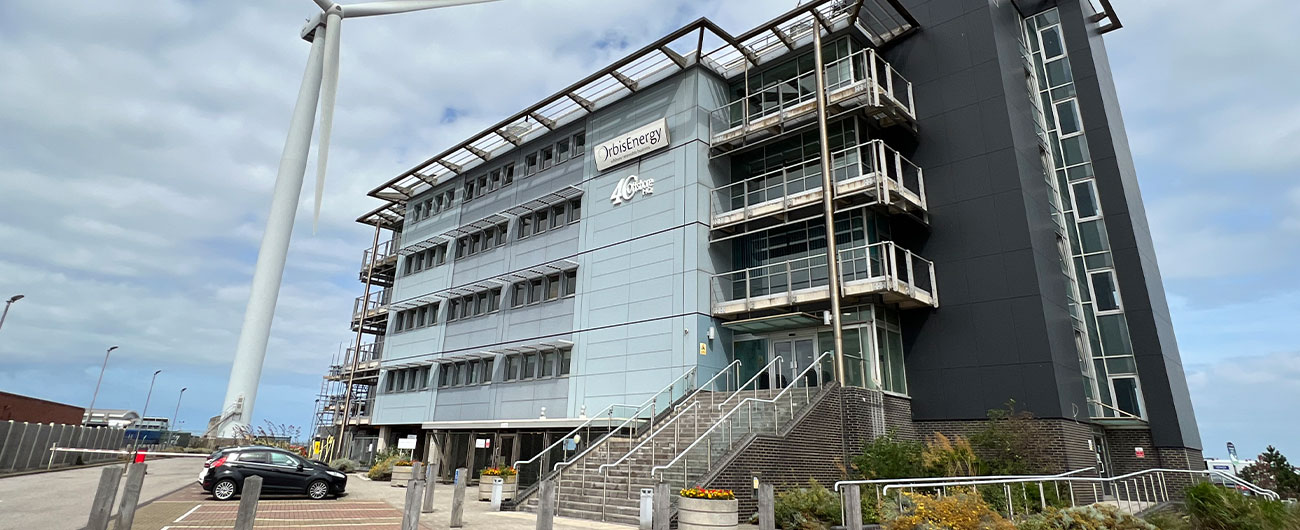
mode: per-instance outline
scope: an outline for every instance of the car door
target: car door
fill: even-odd
[[[270,455],[270,462],[275,472],[279,475],[278,479],[282,488],[291,491],[305,491],[310,477],[314,471],[312,467],[297,457],[284,452],[272,451]]]
[[[285,479],[271,463],[271,452],[263,450],[253,450],[240,453],[236,462],[232,465],[239,470],[245,479],[251,476],[258,476],[263,478],[263,491],[280,491],[285,489],[284,483]]]

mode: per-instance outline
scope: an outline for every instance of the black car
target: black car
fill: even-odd
[[[229,500],[242,491],[245,477],[260,476],[263,480],[262,491],[269,494],[302,493],[313,499],[323,499],[330,495],[340,495],[344,493],[347,478],[345,474],[320,462],[308,460],[292,452],[272,447],[253,446],[224,449],[213,453],[200,475],[199,481],[205,491],[211,492],[216,500]]]

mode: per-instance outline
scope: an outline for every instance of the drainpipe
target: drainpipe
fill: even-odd
[[[840,279],[834,215],[834,184],[831,172],[826,103],[826,92],[822,46],[820,17],[818,16],[814,33],[814,44],[817,115],[821,155],[824,219],[826,235],[829,284],[834,343],[834,370],[836,379],[842,386],[846,384],[846,378],[843,347],[843,331],[841,321]]]

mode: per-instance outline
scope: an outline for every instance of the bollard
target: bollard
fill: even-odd
[[[759,530],[776,530],[774,511],[775,499],[773,485],[768,483],[764,483],[759,486],[757,499],[759,519]]]
[[[639,530],[651,530],[653,515],[653,506],[654,490],[651,488],[642,488],[640,491]]]
[[[653,498],[653,505],[652,530],[670,530],[671,499],[667,482],[660,482],[655,486]]]
[[[128,465],[126,473],[126,481],[119,507],[118,528],[128,530],[132,527],[135,513],[137,508],[144,478],[148,464],[140,463]]]
[[[236,516],[234,530],[253,530],[256,517],[257,508],[263,483],[262,477],[253,475],[245,478],[240,493],[240,502]]]
[[[848,485],[844,493],[843,508],[845,516],[844,524],[850,530],[862,530],[863,526],[862,517],[862,511],[860,495],[860,486],[855,485]]]
[[[468,472],[467,468],[457,468],[455,472],[455,480],[450,518],[450,527],[455,528],[463,527],[462,515],[463,517],[463,507],[465,495],[466,483],[468,479]]]
[[[403,508],[402,530],[419,530],[420,505],[423,481],[419,479],[414,475],[408,480],[405,501]]]
[[[504,480],[502,477],[493,477],[492,479],[493,483],[490,495],[490,505],[491,511],[500,511],[503,496]]]
[[[438,469],[438,458],[433,458],[435,459],[426,466],[425,486],[422,513],[433,513],[434,487],[437,479]]]
[[[115,500],[119,481],[122,475],[123,468],[119,466],[112,466],[103,469],[93,502],[86,530],[107,530],[113,502]]]
[[[553,480],[548,479],[542,481],[540,486],[538,507],[536,525],[536,530],[553,530],[553,524],[555,501],[555,484]]]

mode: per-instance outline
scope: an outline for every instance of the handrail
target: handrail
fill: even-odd
[[[1191,470],[1156,468],[1152,468],[1114,477],[1102,477],[1044,476],[1009,479],[975,480],[958,480],[920,485],[926,487],[969,486],[1000,484],[1049,482],[1085,482],[1105,484],[1111,484],[1128,480],[1150,473],[1181,473],[1195,475],[1216,475],[1250,489],[1262,495],[1277,499],[1277,493],[1271,490],[1257,486],[1236,477],[1214,470]],[[884,487],[881,492],[887,496],[890,489],[914,488],[918,486],[910,484],[891,484]]]
[[[766,373],[770,373],[771,367],[775,364],[779,365],[783,358],[782,356],[776,356],[757,372],[743,385],[736,389],[738,390],[716,407],[721,410],[733,399],[739,396],[739,392],[753,383],[762,375]]]
[[[977,475],[975,476],[951,477],[926,477],[891,479],[876,479],[844,480],[835,482],[832,489],[838,492],[841,486],[866,484],[905,483],[936,482],[969,479],[1005,479],[1041,477],[1043,475],[995,475],[985,476]],[[1055,477],[1063,477],[1070,476],[1087,471],[1095,471],[1096,467],[1088,467],[1048,476]]]
[[[603,472],[605,468],[619,465],[633,454],[641,449],[645,444],[650,442],[661,432],[677,420],[684,416],[686,412],[698,406],[698,402],[694,402],[681,410],[680,413],[671,418],[644,440],[635,447],[630,450],[614,462],[603,464],[597,468],[597,472]]]
[[[683,397],[683,402],[688,400],[696,395],[707,386],[712,384],[721,376],[731,370],[734,366],[738,366],[742,365],[741,360],[737,359],[725,367],[704,383],[699,385],[687,395]],[[680,410],[680,407],[675,407],[675,410]],[[737,371],[737,376],[739,376],[739,372]]]
[[[608,414],[612,416],[613,410],[617,407],[630,408],[634,405],[622,404],[610,404],[592,416],[552,444],[543,449],[533,457],[526,460],[519,460],[515,462],[513,468],[518,469],[521,465],[532,463],[553,449],[561,445],[567,440],[584,428],[588,427],[595,421]],[[612,418],[610,422],[612,425]]]
[[[589,444],[587,448],[579,454],[568,460],[558,462],[554,465],[552,470],[558,470],[563,466],[567,467],[569,465],[580,460],[610,437],[615,433],[620,431],[634,421],[639,420],[638,416],[645,406],[653,403],[657,403],[657,397],[666,390],[670,392],[677,382],[689,375],[694,375],[697,368],[693,366],[663,389],[658,392],[641,404],[631,416],[618,426],[610,430],[593,443]],[[652,410],[651,417],[652,421],[655,413]]]
[[[749,401],[775,404],[791,389],[795,387],[794,382],[803,380],[808,371],[816,368],[819,372],[822,360],[832,355],[830,351],[821,354],[806,368],[791,379],[791,383],[775,396],[768,400],[753,398],[747,398],[743,400],[735,407],[721,417],[703,433],[697,436],[695,440],[667,463],[660,466],[656,466],[651,469],[651,476],[660,471],[665,470],[673,466],[691,450],[734,414],[741,409],[741,405]],[[819,385],[822,380],[819,376]]]
[[[1145,419],[1140,416],[1136,415],[1092,398],[1088,398],[1089,402],[1114,411],[1122,416],[1126,416],[1131,419],[1137,419],[1145,421]]]

